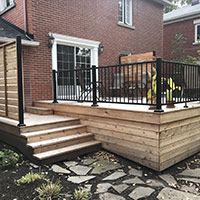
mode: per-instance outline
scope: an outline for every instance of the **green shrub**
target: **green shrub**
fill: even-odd
[[[50,200],[57,199],[60,195],[62,188],[63,188],[61,184],[60,185],[60,180],[57,180],[54,184],[53,182],[48,180],[48,182],[46,183],[41,185],[40,187],[36,188],[36,190],[39,194],[38,198],[41,200]]]
[[[0,166],[2,167],[15,166],[17,163],[19,159],[19,155],[13,151],[8,149],[2,149],[4,150],[0,151]]]
[[[37,180],[44,180],[45,178],[45,176],[41,174],[30,172],[29,173],[24,176],[23,176],[15,182],[18,182],[16,183],[21,185],[22,184],[28,184],[36,181]]]
[[[75,190],[74,195],[75,200],[87,200],[91,199],[91,193],[84,190],[85,189],[80,188],[77,190]]]

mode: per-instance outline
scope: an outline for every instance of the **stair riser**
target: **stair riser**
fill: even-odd
[[[38,160],[42,165],[52,163],[52,162],[54,163],[59,161],[66,160],[66,158],[68,159],[72,159],[77,157],[78,156],[79,156],[93,152],[97,151],[101,149],[101,145],[94,145],[96,146],[92,146],[87,148],[83,148],[82,150],[71,152],[72,153],[63,154],[53,157],[47,159],[41,160],[38,159]]]
[[[92,135],[90,136],[85,137],[81,138],[75,139],[69,141],[57,143],[52,145],[47,146],[34,149],[34,152],[35,154],[44,152],[57,149],[67,147],[71,145],[80,144],[78,143],[88,142],[94,139],[94,136]]]
[[[78,125],[80,124],[80,120],[76,119],[78,120],[74,120],[63,122],[58,122],[46,124],[31,126],[22,128],[21,131],[21,133],[25,133],[39,131],[50,129],[57,128],[65,127],[73,125]]]
[[[40,110],[32,108],[26,108],[26,111],[29,113],[39,115],[53,115],[53,110]]]
[[[85,127],[81,127],[79,128],[74,128],[69,130],[61,131],[53,132],[49,134],[47,133],[48,134],[44,134],[40,136],[35,136],[28,138],[27,139],[28,143],[37,142],[46,140],[53,139],[60,137],[62,137],[75,134],[80,134],[86,132],[87,132],[87,128]]]

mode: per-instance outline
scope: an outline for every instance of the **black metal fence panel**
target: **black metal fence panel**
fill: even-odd
[[[53,71],[54,89],[54,103],[58,100],[85,102],[93,102],[93,106],[97,105],[98,102],[105,103],[133,104],[144,105],[149,105],[156,106],[156,111],[161,112],[162,110],[160,106],[195,101],[200,101],[200,66],[162,60],[161,58],[157,58],[157,60],[146,62],[133,63],[110,66],[104,66],[100,67],[92,66],[92,68],[82,68],[77,66],[72,70],[65,70]]]

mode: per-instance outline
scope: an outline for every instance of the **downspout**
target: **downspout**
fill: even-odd
[[[26,34],[28,31],[28,26],[27,13],[27,0],[24,0],[24,30],[26,35],[28,34]]]
[[[32,38],[30,38],[28,34],[27,35],[28,31],[28,19],[27,4],[27,0],[24,0],[24,29],[25,35],[27,39],[32,40]]]

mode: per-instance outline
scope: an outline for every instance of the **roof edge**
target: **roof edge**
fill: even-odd
[[[0,20],[1,20],[5,23],[12,27],[20,32],[25,35],[26,38],[27,36],[27,39],[32,40],[34,40],[34,35],[27,32],[22,29],[14,24],[8,21],[2,17],[0,15]]]
[[[164,23],[172,22],[173,24],[173,22],[179,20],[183,20],[181,19],[186,20],[187,18],[191,18],[195,17],[195,16],[200,14],[200,10],[198,10],[198,11],[190,13],[191,14],[187,14],[180,16],[176,17],[178,16],[176,16],[170,19],[164,19]]]
[[[164,21],[164,25],[166,25],[176,23],[183,21],[190,20],[195,18],[199,18],[200,16],[200,12],[195,14],[182,17],[176,18],[170,20],[166,20]]]
[[[174,5],[172,3],[167,0],[152,0],[154,1],[160,4],[161,4],[166,7],[169,6]]]
[[[32,41],[28,40],[30,41],[22,39],[22,45],[27,46],[36,47],[40,45],[40,43],[35,41]],[[6,42],[10,42],[15,41],[15,39],[3,37],[0,37],[0,42],[4,42],[2,43]]]

